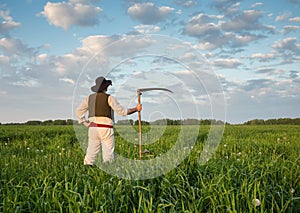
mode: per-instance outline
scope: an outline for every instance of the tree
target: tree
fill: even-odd
[[[66,120],[54,120],[53,124],[56,125],[66,125]]]

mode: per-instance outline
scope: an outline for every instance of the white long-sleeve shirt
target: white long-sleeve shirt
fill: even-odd
[[[100,116],[90,117],[89,120],[90,122],[94,122],[100,124],[114,125],[114,113],[115,111],[118,115],[125,116],[126,116],[128,112],[127,108],[126,108],[119,103],[116,99],[116,98],[111,95],[108,98],[108,104],[112,109],[112,115],[113,119],[111,119],[107,117],[98,117]],[[77,118],[79,123],[84,123],[82,122],[87,121],[86,118],[86,117],[88,110],[88,104],[89,96],[85,97],[79,106],[76,110],[75,114]]]

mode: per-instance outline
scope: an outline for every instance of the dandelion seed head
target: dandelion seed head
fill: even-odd
[[[259,207],[261,203],[259,199],[253,199],[253,202],[252,200],[253,205],[257,207],[258,205]]]

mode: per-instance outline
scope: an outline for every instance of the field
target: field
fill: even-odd
[[[300,212],[300,126],[294,125],[267,125],[255,126],[227,125],[221,142],[212,158],[204,164],[199,164],[198,159],[207,138],[209,127],[200,128],[196,143],[188,157],[174,169],[163,175],[155,178],[144,180],[133,180],[123,179],[109,174],[96,167],[86,167],[82,165],[84,154],[76,137],[73,126],[8,126],[0,125],[0,166],[1,170],[0,191],[0,212],[238,212]],[[167,126],[163,134],[156,143],[144,147],[152,151],[145,159],[154,158],[173,146],[180,127],[176,126]],[[138,158],[138,146],[129,144],[116,131],[116,153],[134,159]],[[149,133],[144,132],[145,137],[155,137]]]

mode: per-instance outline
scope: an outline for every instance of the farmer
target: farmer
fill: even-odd
[[[130,115],[131,114],[142,110],[142,104],[137,104],[135,108],[130,108],[128,109],[119,104],[115,97],[106,93],[109,86],[113,84],[111,80],[107,80],[103,77],[98,77],[95,81],[96,85],[92,86],[91,89],[94,93],[86,97],[79,106],[76,110],[76,116],[79,122],[89,128],[88,133],[88,145],[86,153],[84,160],[84,165],[93,165],[96,159],[96,158],[101,146],[102,148],[103,162],[109,162],[113,160],[114,154],[114,132],[113,128],[114,118],[114,112],[122,116]],[[88,120],[86,120],[86,115],[88,111]]]

